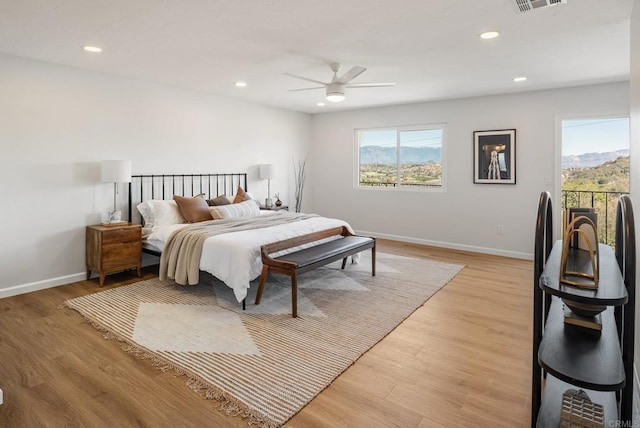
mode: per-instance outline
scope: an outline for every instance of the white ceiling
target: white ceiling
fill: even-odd
[[[373,106],[627,80],[629,73],[629,18],[634,0],[570,0],[565,4],[520,14],[513,0],[59,0],[0,0],[0,49],[2,53],[222,95],[303,112],[313,113]],[[343,73],[355,64],[369,68],[353,82],[397,81],[395,88],[348,89],[346,102],[317,107],[316,102],[324,100],[324,90],[292,92],[288,89],[315,86],[282,74],[288,72],[328,82],[332,74],[327,64],[335,61],[344,64]],[[499,30],[502,36],[493,40],[480,40],[479,33],[491,29]],[[103,47],[101,54],[91,54],[80,49],[84,44]],[[525,83],[513,83],[512,78],[523,74],[529,78]],[[235,80],[245,80],[249,85],[242,89],[232,86]]]

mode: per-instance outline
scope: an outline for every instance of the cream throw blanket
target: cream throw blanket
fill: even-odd
[[[226,233],[263,228],[278,225],[294,222],[311,218],[318,215],[280,212],[273,215],[266,216],[238,218],[206,221],[193,224],[176,231],[169,239],[161,255],[159,273],[160,279],[172,279],[177,283],[183,285],[195,285],[199,283],[199,268],[203,245],[205,240],[210,237]]]

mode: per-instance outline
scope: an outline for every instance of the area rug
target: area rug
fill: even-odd
[[[222,409],[228,413],[249,418],[249,422],[268,427],[281,426],[301,409],[345,370],[455,276],[463,266],[381,253],[377,253],[376,276],[372,278],[369,252],[365,252],[358,264],[350,263],[341,271],[339,262],[301,275],[298,281],[298,318],[291,318],[291,297],[288,277],[275,275],[269,277],[260,306],[253,305],[257,283],[252,283],[245,311],[235,299],[232,290],[212,277],[205,277],[198,286],[181,286],[155,278],[66,301],[66,306],[77,311],[109,338],[124,342],[127,351],[152,361],[158,368],[184,374],[190,387],[220,401]]]

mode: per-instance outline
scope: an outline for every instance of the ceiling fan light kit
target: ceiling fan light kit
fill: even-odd
[[[344,91],[345,85],[334,83],[332,83],[326,86],[326,100],[333,102],[339,102],[343,101],[346,97],[345,98]]]
[[[309,88],[293,89],[289,91],[301,91],[317,89],[325,89],[326,93],[326,99],[331,102],[340,102],[346,99],[345,88],[359,88],[386,87],[395,86],[395,82],[350,83],[349,82],[364,72],[367,68],[359,66],[355,66],[340,77],[337,75],[341,68],[341,64],[333,63],[329,65],[334,74],[331,82],[324,82],[289,73],[283,73],[289,76],[318,84],[323,85]]]
[[[331,102],[340,102],[345,100],[345,95],[341,93],[337,93],[333,92],[331,93],[327,93],[326,99]]]

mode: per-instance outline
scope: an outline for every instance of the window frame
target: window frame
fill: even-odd
[[[447,177],[447,155],[447,122],[439,123],[382,127],[360,128],[355,128],[353,132],[354,144],[354,179],[353,183],[354,189],[366,191],[435,192],[441,193],[446,191]],[[400,163],[400,134],[404,131],[421,131],[424,130],[441,130],[442,134],[441,143],[441,186],[410,186],[400,184],[400,176],[401,172]],[[397,153],[396,176],[396,181],[397,185],[393,187],[387,186],[360,186],[360,142],[357,134],[362,131],[389,131],[396,130],[396,149]]]

